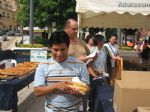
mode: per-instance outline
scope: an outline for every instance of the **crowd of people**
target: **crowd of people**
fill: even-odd
[[[109,85],[114,83],[115,78],[116,66],[115,61],[120,59],[118,52],[118,47],[116,43],[117,37],[118,36],[114,35],[110,36],[109,42],[104,44],[104,37],[101,35],[88,35],[86,38],[86,42],[81,39],[77,38],[78,25],[76,20],[72,19],[68,19],[65,24],[64,31],[59,31],[53,32],[49,40],[49,44],[52,55],[53,56],[44,63],[40,63],[36,71],[34,83],[35,87],[34,91],[36,96],[46,96],[45,111],[48,112],[79,112],[80,105],[83,104],[83,111],[87,110],[86,109],[86,103],[82,103],[89,101],[89,108],[90,112],[98,112],[94,105],[95,105],[95,100],[97,96],[95,93],[95,89],[100,85],[100,81],[102,76],[106,76],[106,80],[105,84]],[[79,89],[68,86],[73,84],[71,80],[73,77],[78,77],[81,82],[87,84],[89,89],[88,89],[86,97],[81,93]],[[93,53],[95,54],[92,56],[88,56]]]

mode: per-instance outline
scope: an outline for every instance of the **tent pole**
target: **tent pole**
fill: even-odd
[[[78,30],[77,37],[80,38],[79,35],[80,37],[80,13],[77,14],[77,20],[78,18],[77,22],[78,20]]]
[[[117,41],[119,48],[121,45],[121,29],[119,28],[117,28],[117,37],[118,37]]]

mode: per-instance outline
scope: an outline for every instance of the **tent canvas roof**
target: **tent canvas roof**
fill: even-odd
[[[108,0],[77,0],[76,11],[79,15],[79,26],[82,27],[96,27],[113,28],[140,28],[149,29],[150,27],[150,0]]]

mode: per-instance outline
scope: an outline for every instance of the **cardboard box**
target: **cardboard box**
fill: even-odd
[[[138,71],[122,71],[122,80],[116,80],[115,82],[114,97],[113,101],[113,105],[115,112],[132,112],[136,110],[138,106],[139,107],[150,107],[150,72]]]
[[[150,107],[138,107],[137,112],[150,112]]]

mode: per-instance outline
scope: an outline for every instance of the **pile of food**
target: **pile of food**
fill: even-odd
[[[72,80],[72,85],[68,85],[73,88],[79,89],[81,94],[84,95],[88,93],[89,92],[89,88],[87,84],[81,81],[80,80],[78,77],[73,77]]]
[[[17,64],[17,66],[11,68],[1,69],[0,70],[0,78],[3,79],[11,77],[21,77],[28,74],[33,71],[35,70],[38,65],[38,63],[36,62],[25,62]]]

